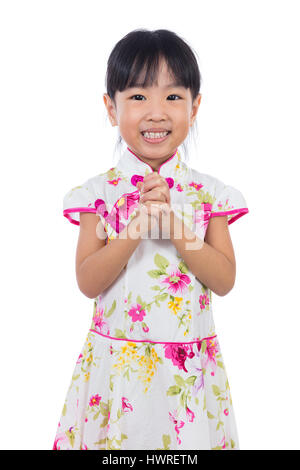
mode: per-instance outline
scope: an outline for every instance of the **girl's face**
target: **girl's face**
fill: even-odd
[[[136,87],[127,89],[122,92],[117,91],[115,97],[116,106],[107,94],[102,95],[112,126],[119,126],[119,132],[130,149],[139,157],[155,170],[174,153],[178,146],[183,143],[195,119],[202,98],[200,93],[193,102],[190,90],[184,87],[172,85],[172,78],[168,72],[166,63],[163,59],[160,63],[157,85],[148,88]],[[142,131],[153,132],[154,128],[160,131],[170,131],[166,138],[150,139],[143,136]]]

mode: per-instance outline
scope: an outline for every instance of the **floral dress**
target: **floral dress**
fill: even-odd
[[[213,319],[211,290],[195,277],[177,251],[170,239],[152,236],[142,239],[117,279],[93,301],[92,322],[77,360],[63,406],[53,445],[53,450],[113,450],[117,449],[186,450],[216,450],[239,449],[238,436],[231,395],[224,362]],[[135,184],[153,169],[127,147],[123,152],[116,166],[87,180],[83,185],[74,187],[64,196],[63,215],[74,225],[80,225],[79,212],[90,212],[98,215],[105,229],[106,244],[117,237],[135,216],[140,194]],[[245,200],[240,191],[212,176],[196,171],[183,162],[178,150],[157,170],[166,180],[170,189],[171,205],[176,215],[203,241],[210,217],[226,215],[230,225],[248,212]]]

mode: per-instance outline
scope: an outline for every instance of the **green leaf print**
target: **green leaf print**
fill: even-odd
[[[166,435],[164,434],[162,438],[163,442],[164,449],[167,450],[168,450],[171,443],[171,440],[170,435]]]
[[[169,262],[166,258],[161,255],[157,253],[154,258],[154,261],[157,267],[159,267],[165,273],[166,268],[169,266]]]
[[[203,342],[202,340],[201,347],[201,353],[205,353],[205,352],[207,348],[207,344],[205,340]]]
[[[162,302],[168,298],[169,294],[168,293],[164,293],[162,294],[161,294],[157,296],[156,295],[156,299],[159,301],[163,301]]]
[[[105,438],[103,439],[102,439],[94,443],[94,445],[97,445],[106,444],[106,440],[108,439]]]
[[[122,330],[116,328],[115,331],[115,336],[119,338],[126,338],[126,336]]]
[[[157,270],[151,270],[146,273],[152,278],[156,279],[160,277],[162,275],[166,274],[165,271]]]
[[[167,392],[167,395],[174,396],[172,395],[177,395],[177,394],[181,393],[181,388],[179,386],[173,385],[175,386],[170,386]]]
[[[187,378],[185,382],[189,385],[194,385],[195,381],[197,377],[198,376],[189,376],[191,377]]]
[[[198,195],[198,199],[199,199],[201,203],[208,203],[213,204],[215,198],[212,197],[209,192],[204,193],[199,191]]]
[[[67,435],[67,436],[72,447],[74,447],[75,435],[72,429],[71,433],[69,430],[64,433]]]
[[[116,175],[116,173],[115,169],[112,170],[110,169],[107,171],[108,179],[111,180],[115,179]]]
[[[231,448],[235,448],[235,443],[233,439],[231,439],[230,443],[231,441]]]
[[[207,417],[210,419],[215,419],[215,416],[212,414],[207,410]]]
[[[100,408],[95,414],[93,417],[94,421],[95,420],[98,418],[100,413]]]
[[[179,270],[184,274],[188,274],[189,272],[187,265],[185,264],[183,260],[181,261],[180,262],[178,266]]]
[[[217,365],[223,369],[224,369],[224,365],[223,362],[219,361],[217,361]]]
[[[102,415],[104,416],[108,416],[108,405],[102,402],[100,402],[100,410]]]
[[[104,418],[100,426],[100,428],[104,428],[103,427],[107,426],[108,422],[108,417],[107,416],[105,417]]]
[[[178,375],[174,375],[174,378],[177,384],[182,387],[185,387],[185,381],[182,377]]]
[[[104,313],[104,316],[107,318],[113,313],[116,307],[116,301],[115,299],[110,309],[107,313]]]
[[[213,384],[212,386],[213,392],[216,396],[220,396],[221,394],[219,387],[217,385]]]
[[[186,399],[186,394],[184,393],[182,393],[180,397],[180,403],[183,408],[185,407]]]
[[[112,392],[113,390],[113,379],[114,375],[110,375],[109,387]]]
[[[62,415],[65,416],[67,411],[67,407],[66,404],[64,404],[62,412]]]

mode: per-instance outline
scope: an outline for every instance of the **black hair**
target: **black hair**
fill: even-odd
[[[121,92],[125,89],[139,85],[145,87],[153,85],[157,80],[159,63],[160,59],[165,59],[170,74],[172,78],[178,86],[183,86],[191,91],[192,101],[196,98],[199,93],[201,84],[201,76],[195,55],[191,47],[183,39],[173,32],[165,29],[154,30],[152,31],[145,29],[137,29],[130,32],[121,39],[114,47],[108,59],[105,83],[108,95],[115,104],[115,95],[117,90]],[[140,83],[142,71],[145,71],[144,80]],[[121,143],[122,139],[119,134],[119,140],[117,144]]]

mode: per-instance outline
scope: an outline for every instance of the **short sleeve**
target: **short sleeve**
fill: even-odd
[[[216,180],[215,192],[214,197],[214,201],[212,205],[211,213],[211,217],[227,215],[228,225],[232,224],[233,222],[237,220],[242,216],[249,212],[246,201],[242,193],[237,189],[229,185],[225,185],[224,183],[219,180]]]
[[[96,213],[95,201],[96,197],[93,190],[92,186],[88,180],[80,186],[76,186],[66,193],[63,199],[63,215],[72,223],[76,225],[80,225],[79,212],[87,212]]]

